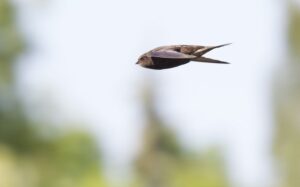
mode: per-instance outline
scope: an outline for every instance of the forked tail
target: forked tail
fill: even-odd
[[[193,59],[192,60],[192,61],[203,62],[207,63],[211,63],[226,64],[230,64],[230,63],[223,61],[212,59],[201,56]]]

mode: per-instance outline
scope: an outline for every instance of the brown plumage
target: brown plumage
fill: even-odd
[[[141,65],[141,66],[146,68],[159,70],[164,69],[176,67],[187,63],[191,61],[211,63],[228,64],[230,63],[222,61],[221,61],[204,57],[203,56],[203,55],[212,50],[216,48],[219,48],[230,44],[222,44],[224,45],[213,46],[209,46],[187,45],[176,45],[164,46],[156,48],[146,53],[139,57],[137,64]]]

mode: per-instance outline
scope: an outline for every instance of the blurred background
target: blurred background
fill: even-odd
[[[300,187],[300,181],[300,41],[300,0],[229,0],[225,1],[211,0],[160,1],[118,0],[104,1],[86,0],[0,0],[0,187],[200,187]],[[210,52],[207,56],[230,62],[230,65],[221,65],[193,63],[176,68],[162,71],[147,70],[134,64],[139,55],[157,46],[175,44],[217,45],[232,42],[230,46]]]

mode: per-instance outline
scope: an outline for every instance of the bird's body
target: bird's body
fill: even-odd
[[[166,69],[176,67],[190,62],[191,61],[203,62],[214,63],[228,64],[227,62],[211,59],[203,57],[204,54],[216,48],[222,47],[230,44],[223,44],[225,45],[211,46],[188,45],[176,45],[164,46],[153,49],[146,53],[141,56],[140,57],[137,63],[143,67],[151,69],[157,69],[155,70]]]

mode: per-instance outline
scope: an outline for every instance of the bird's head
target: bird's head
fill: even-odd
[[[135,63],[140,65],[142,66],[145,66],[153,64],[152,63],[151,58],[146,55],[141,55],[143,56],[139,57],[138,61]]]

